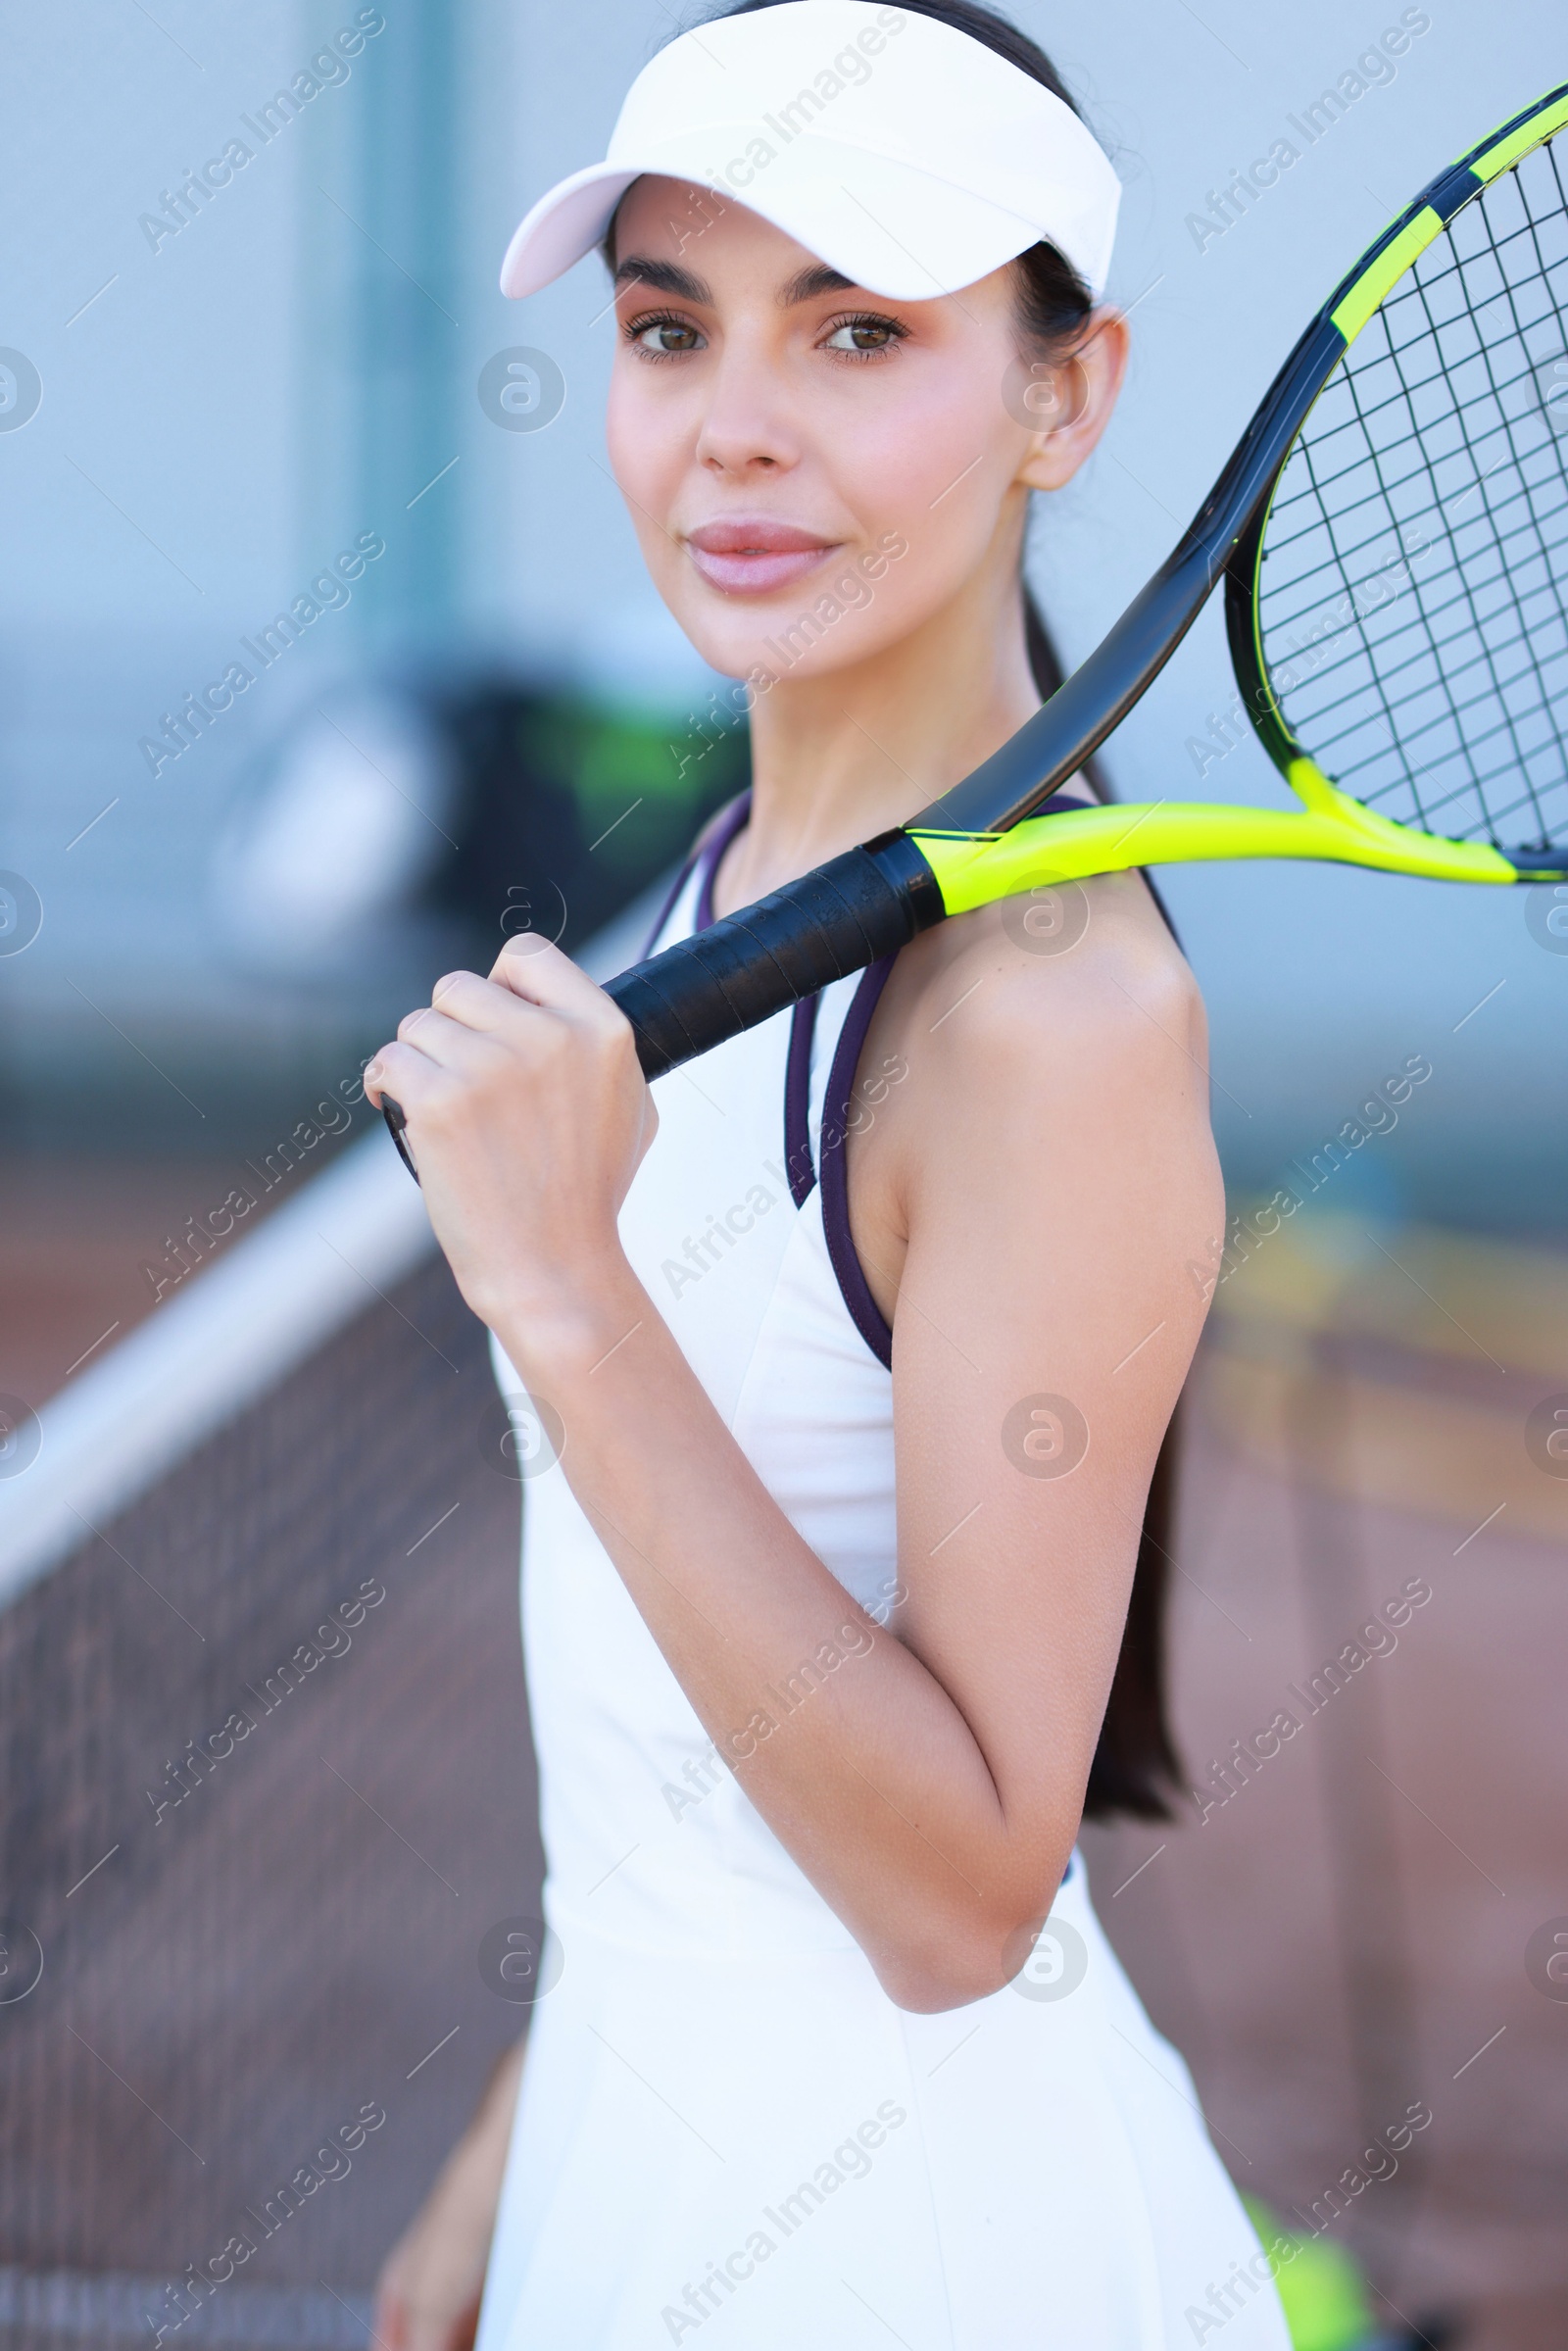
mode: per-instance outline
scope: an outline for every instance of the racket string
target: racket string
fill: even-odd
[[[1487,479],[1510,461],[1523,471],[1523,459],[1529,452],[1520,452],[1514,428],[1515,420],[1508,416],[1492,360],[1492,352],[1484,337],[1477,335],[1477,354],[1484,368],[1507,447],[1506,454],[1490,468],[1484,467],[1471,437],[1463,406],[1457,408],[1455,417],[1467,455],[1474,461],[1477,478],[1475,486],[1483,488]],[[1469,581],[1461,567],[1459,574],[1460,585],[1473,612],[1478,640],[1483,646],[1503,717],[1517,757],[1519,773],[1530,794],[1543,844],[1548,837],[1548,813],[1541,806],[1529,770],[1525,746],[1519,741],[1503,683],[1496,675],[1494,649],[1489,643]],[[1523,322],[1519,319],[1518,307],[1484,200],[1470,208],[1486,234],[1490,258],[1495,263],[1499,293],[1492,298],[1506,300],[1514,333],[1522,350],[1525,346]],[[1547,560],[1547,577],[1552,573],[1540,524],[1536,499],[1527,497],[1522,500],[1524,522],[1538,540],[1537,552]],[[1432,327],[1435,341],[1438,337],[1437,321],[1432,318],[1430,293],[1416,272],[1412,282],[1412,292]],[[1526,206],[1525,230],[1515,233],[1529,232],[1538,263],[1535,278],[1544,278],[1539,246]],[[1544,680],[1538,666],[1535,670],[1536,683],[1541,692],[1538,706],[1551,715],[1544,698]],[[1503,545],[1494,510],[1489,505],[1486,510],[1493,521],[1497,547]],[[1515,639],[1528,640],[1522,627]],[[1464,263],[1459,263],[1459,276],[1463,283]],[[1556,737],[1559,750],[1564,749],[1560,732]]]
[[[1496,658],[1509,642],[1527,644],[1527,632],[1522,624],[1499,637],[1495,612],[1484,614],[1477,606],[1474,555],[1471,575],[1456,569],[1444,573],[1456,583],[1449,596],[1436,601],[1431,594],[1406,600],[1403,614],[1382,626],[1376,662],[1368,671],[1380,706],[1374,721],[1383,744],[1398,750],[1403,703],[1430,708],[1434,684],[1441,698],[1440,710],[1414,730],[1404,723],[1405,767],[1420,820],[1431,824],[1438,807],[1447,807],[1455,797],[1454,788],[1441,792],[1430,807],[1417,785],[1417,777],[1430,770],[1416,753],[1416,739],[1449,726],[1455,739],[1473,756],[1502,725],[1512,734],[1513,769],[1531,783],[1517,721],[1530,713],[1510,709],[1506,690],[1517,687],[1521,670],[1505,678],[1498,673]],[[1425,444],[1412,441],[1431,495],[1416,505],[1404,499],[1404,513],[1416,516],[1420,527],[1446,505],[1456,506],[1514,456],[1512,449],[1489,466],[1479,462],[1472,436],[1460,431],[1470,457],[1472,477],[1466,489],[1446,499]],[[1499,721],[1480,731],[1466,723],[1466,711],[1477,707],[1482,697],[1461,698],[1454,690],[1459,672],[1480,662],[1486,665],[1498,698]],[[1419,650],[1400,664],[1391,663],[1390,654],[1396,639],[1413,629],[1431,661],[1423,662]],[[1439,616],[1462,604],[1471,624],[1467,650],[1463,631],[1438,629]],[[1510,534],[1495,499],[1487,517],[1494,543],[1503,546]],[[1416,671],[1407,695],[1394,697],[1389,690],[1395,670],[1412,668]],[[1342,746],[1347,729],[1331,729],[1323,749]],[[1319,703],[1323,703],[1322,683],[1342,662],[1320,665]],[[1480,784],[1509,771],[1506,767],[1468,779]],[[1544,817],[1533,789],[1531,802],[1539,822]],[[1406,547],[1416,536],[1407,520],[1404,526]],[[1533,699],[1534,710],[1545,708],[1540,692]],[[1342,752],[1335,763],[1343,773],[1347,761]],[[1350,384],[1351,398],[1356,399],[1360,385]],[[1359,509],[1370,503],[1364,499],[1352,502]],[[1494,576],[1504,567],[1499,563],[1493,567]]]
[[[1386,301],[1330,379],[1284,469],[1265,532],[1257,615],[1265,665],[1291,732],[1344,788],[1394,816],[1465,837],[1517,838],[1509,824],[1532,823],[1542,842],[1568,837],[1568,749],[1551,713],[1568,699],[1568,415],[1547,405],[1557,381],[1568,378],[1562,314],[1568,303],[1568,208],[1556,156],[1547,142],[1465,207]]]

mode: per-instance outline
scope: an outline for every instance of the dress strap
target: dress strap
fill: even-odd
[[[863,975],[845,1017],[829,1075],[824,1102],[820,1148],[823,1227],[829,1256],[845,1305],[866,1345],[886,1368],[892,1368],[892,1331],[869,1290],[851,1233],[848,1198],[848,1136],[855,1121],[851,1115],[858,1059],[872,1017],[897,956],[893,953],[871,965]]]
[[[883,1365],[891,1368],[892,1333],[870,1291],[854,1243],[849,1217],[847,1147],[859,1055],[873,1015],[896,959],[896,952],[874,963],[864,972],[845,1016],[835,1050],[824,1096],[820,1149],[823,1229],[830,1260],[846,1309],[868,1347]],[[795,1206],[804,1207],[817,1182],[809,1127],[811,1062],[820,994],[797,1003],[793,1015],[786,1068],[784,1114],[785,1166]],[[1054,813],[1099,805],[1061,792],[1045,804],[1041,813]]]
[[[785,1164],[795,1207],[803,1208],[816,1181],[809,1128],[809,1101],[811,1057],[820,993],[799,1001],[794,1008],[786,1067],[785,1107]]]
[[[713,923],[713,894],[717,868],[727,849],[749,820],[752,796],[748,788],[718,812],[701,843],[702,878],[694,918],[694,931],[701,932]]]

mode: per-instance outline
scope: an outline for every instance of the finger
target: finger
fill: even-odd
[[[459,970],[441,977],[432,988],[430,1016],[445,1018],[480,1033],[496,1030],[516,1010],[516,998],[512,991],[476,974]]]
[[[407,1043],[393,1043],[380,1048],[362,1075],[366,1096],[377,1109],[383,1106],[384,1097],[389,1097],[410,1114],[430,1098],[431,1088],[443,1082],[440,1068],[429,1056]]]
[[[491,983],[539,1007],[598,1021],[607,1009],[616,1012],[602,989],[563,952],[538,934],[522,933],[508,940],[491,969]]]
[[[442,1068],[470,1066],[472,1049],[504,1024],[501,1019],[467,1020],[428,1007],[407,1014],[397,1030],[398,1041],[422,1053]],[[512,1000],[499,991],[494,991],[501,1012],[516,1011]]]

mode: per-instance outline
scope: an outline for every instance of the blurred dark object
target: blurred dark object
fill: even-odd
[[[427,904],[458,915],[494,954],[506,937],[532,929],[572,951],[680,857],[709,812],[746,787],[750,770],[748,730],[712,704],[676,725],[651,713],[616,710],[505,681],[491,681],[446,699],[440,710],[458,760],[457,852],[443,860],[428,888]]]

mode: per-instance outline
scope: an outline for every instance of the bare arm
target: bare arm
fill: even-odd
[[[389,2351],[471,2351],[523,2060],[524,2043],[519,2041],[500,2059],[471,2124],[447,2158],[426,2198],[383,2265],[376,2285],[373,2335]]]
[[[1052,965],[1016,949],[996,920],[970,917],[911,955],[901,1012],[911,1077],[858,1178],[857,1233],[899,1302],[894,1376],[903,1608],[897,1635],[872,1623],[793,1530],[731,1437],[620,1250],[613,1217],[648,1134],[648,1102],[619,1013],[553,951],[502,958],[497,984],[460,978],[379,1056],[381,1082],[404,1103],[434,1221],[464,1291],[531,1388],[566,1425],[565,1473],[693,1706],[762,1814],[864,1949],[892,1997],[910,2009],[951,2008],[997,1988],[1021,1965],[1069,1854],[1120,1635],[1146,1485],[1202,1316],[1183,1261],[1201,1252],[1218,1211],[1196,995],[1134,884],[1101,893],[1102,918],[1074,957]],[[1088,1429],[1088,1448],[1066,1475],[1041,1477],[1041,1396],[1067,1397]],[[821,1672],[808,1702],[785,1713],[769,1695],[814,1660]]]

